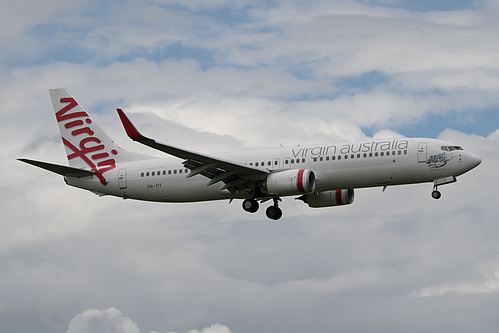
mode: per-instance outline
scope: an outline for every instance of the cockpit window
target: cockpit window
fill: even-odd
[[[446,151],[463,150],[463,148],[459,146],[441,146],[441,150]]]

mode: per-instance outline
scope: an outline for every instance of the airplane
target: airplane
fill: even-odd
[[[404,138],[366,139],[361,141],[308,145],[214,154],[206,154],[158,142],[141,134],[121,109],[116,109],[129,139],[167,154],[164,159],[128,151],[118,146],[98,125],[94,120],[65,88],[49,89],[58,124],[70,166],[60,165],[28,159],[19,160],[63,176],[67,185],[88,190],[100,196],[109,195],[129,199],[160,202],[191,202],[241,199],[244,212],[256,213],[261,203],[272,201],[266,210],[266,217],[276,221],[283,215],[279,205],[282,197],[294,196],[313,208],[347,205],[354,203],[354,189],[374,187],[382,187],[384,191],[388,186],[433,182],[432,198],[438,199],[442,196],[437,187],[456,182],[456,177],[469,171],[481,163],[481,158],[458,145],[441,140],[429,138]]]

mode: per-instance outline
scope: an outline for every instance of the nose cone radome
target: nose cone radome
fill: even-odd
[[[478,155],[468,152],[466,156],[466,165],[468,169],[469,170],[473,169],[481,163],[481,159]]]

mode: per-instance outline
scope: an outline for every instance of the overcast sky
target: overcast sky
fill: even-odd
[[[0,125],[2,181],[0,195],[0,325],[2,332],[215,333],[345,332],[496,332],[499,325],[499,196],[498,192],[499,142],[499,3],[494,0],[411,0],[249,1],[241,0],[177,1],[20,0],[0,3]],[[442,200],[431,199],[431,184],[357,190],[354,205],[316,210],[288,197],[281,205],[285,216],[278,222],[268,220],[263,213],[246,214],[237,203],[160,204],[104,197],[66,186],[61,177],[18,162],[16,158],[31,158],[62,164],[67,162],[47,90],[65,86],[122,148],[162,156],[127,139],[114,108],[124,108],[144,134],[165,142],[208,153],[265,147],[395,136],[443,138],[481,155],[482,165],[442,189]]]

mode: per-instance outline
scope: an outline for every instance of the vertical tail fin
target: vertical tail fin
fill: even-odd
[[[117,163],[139,160],[149,159],[153,157],[144,155],[128,152],[117,145],[98,125],[66,89],[61,88],[59,89],[49,89],[50,94],[56,117],[70,166],[78,168],[90,168],[95,171],[103,184],[107,183],[102,173],[115,168]]]

